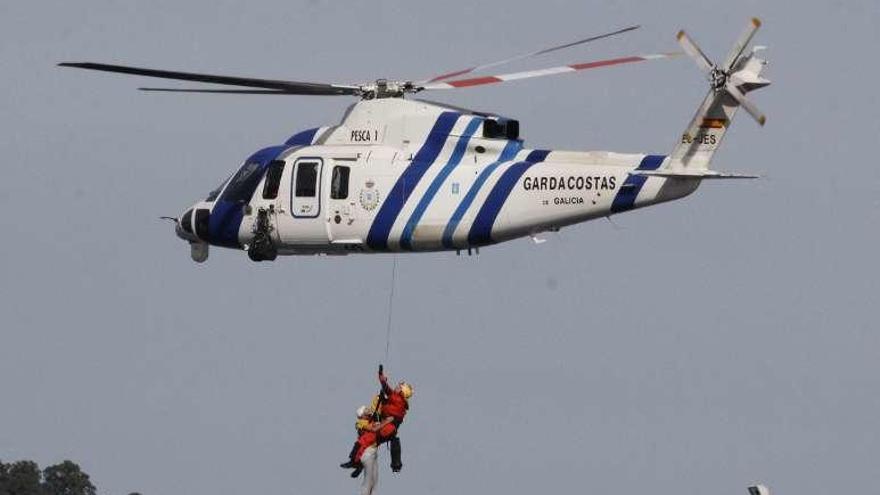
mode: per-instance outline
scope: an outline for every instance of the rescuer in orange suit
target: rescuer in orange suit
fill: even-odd
[[[372,445],[389,442],[390,446],[392,471],[398,472],[402,469],[400,441],[398,435],[398,430],[406,415],[409,407],[408,401],[414,392],[411,385],[403,381],[393,388],[389,386],[387,378],[384,374],[381,364],[379,368],[378,378],[381,385],[381,392],[373,401],[373,413],[377,421],[363,430],[353,447],[349,460],[340,466],[344,468],[355,468],[354,477],[361,465],[360,459],[366,449]]]

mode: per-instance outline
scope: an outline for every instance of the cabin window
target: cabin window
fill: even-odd
[[[331,186],[331,199],[347,199],[349,186],[350,167],[346,166],[335,166],[332,171]]]
[[[298,162],[297,167],[295,193],[295,197],[315,197],[317,189],[318,163],[314,162]]]
[[[275,160],[270,162],[265,181],[262,196],[263,194],[263,199],[275,199],[277,198],[285,163],[283,160]]]

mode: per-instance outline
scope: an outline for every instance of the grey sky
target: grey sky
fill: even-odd
[[[207,264],[196,267],[162,215],[176,215],[227,176],[252,151],[306,128],[336,122],[352,99],[329,98],[139,94],[143,79],[53,68],[56,62],[90,60],[186,70],[322,81],[357,82],[378,77],[424,77],[634,23],[645,25],[636,33],[510,69],[676,49],[674,33],[684,26],[713,58],[721,58],[752,14],[766,21],[757,43],[769,45],[771,88],[753,96],[770,120],[763,130],[741,114],[716,161],[716,169],[767,173],[759,182],[708,184],[684,201],[614,217],[565,230],[538,247],[524,240],[484,250],[477,259],[441,254],[401,256],[390,373],[417,386],[411,414],[402,430],[405,472],[392,478],[384,458],[379,487],[386,494],[579,492],[621,494],[742,493],[746,483],[764,479],[779,494],[869,493],[879,485],[880,341],[877,331],[880,174],[875,152],[880,131],[876,93],[879,4],[873,0],[838,2],[463,2],[197,1],[2,2],[0,8],[0,142],[5,164],[0,190],[0,333],[0,459],[78,460],[105,493],[186,494],[355,493],[356,485],[337,466],[351,446],[353,412],[375,389],[373,369],[384,353],[385,313],[392,257],[286,258],[272,264],[253,264],[241,253],[216,249]],[[693,62],[683,58],[440,95],[434,98],[518,117],[529,145],[556,148],[668,152],[707,89]]]

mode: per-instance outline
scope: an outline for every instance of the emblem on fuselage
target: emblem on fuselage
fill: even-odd
[[[378,206],[380,198],[378,189],[375,188],[375,182],[369,178],[365,183],[365,187],[361,189],[359,197],[361,206],[368,211],[372,211]]]

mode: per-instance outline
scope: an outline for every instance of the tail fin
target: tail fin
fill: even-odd
[[[760,20],[754,18],[732,49],[723,66],[719,66],[711,62],[695,43],[682,30],[678,34],[678,40],[684,49],[708,75],[711,88],[671,155],[666,168],[688,174],[699,175],[708,170],[710,163],[738,109],[742,106],[762,127],[766,121],[766,117],[744,96],[750,92],[769,85],[770,81],[760,76],[767,62],[756,55],[765,47],[754,47],[747,55],[742,56],[761,24]]]

